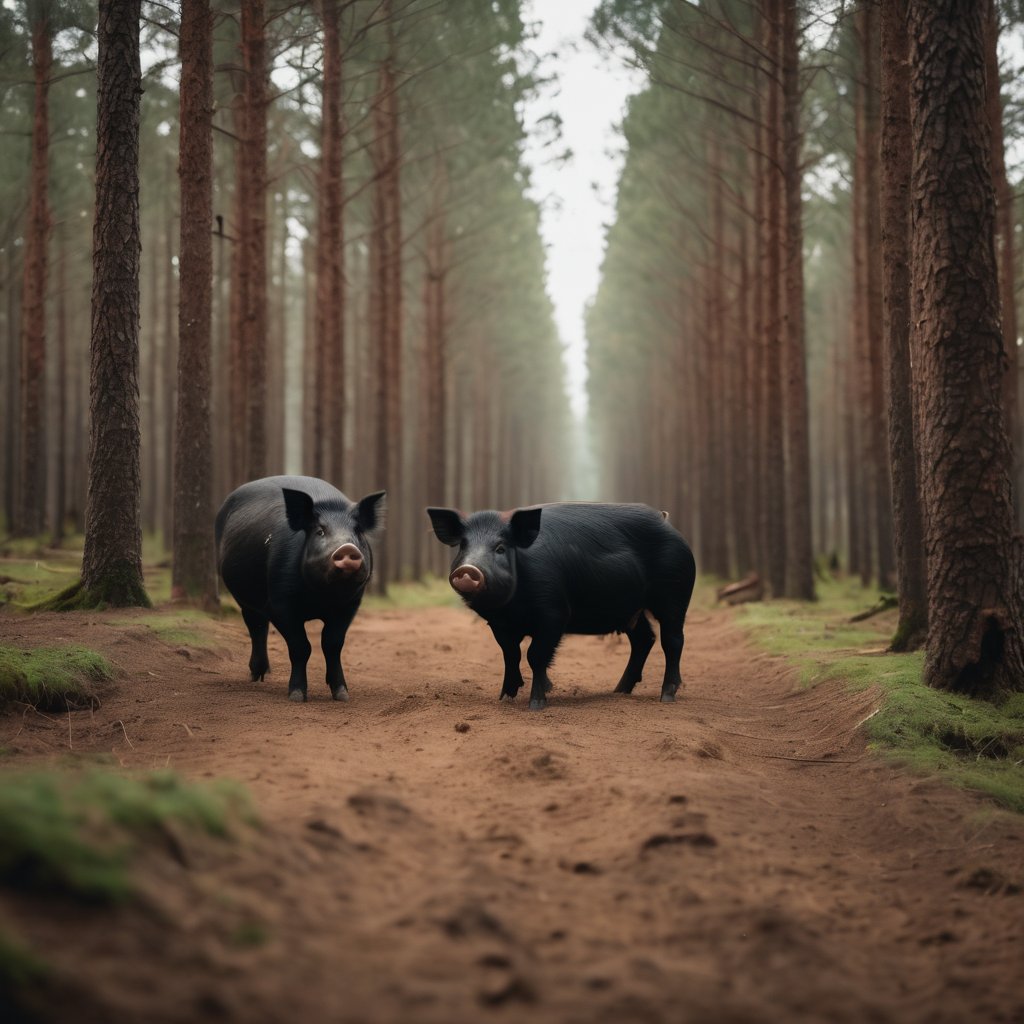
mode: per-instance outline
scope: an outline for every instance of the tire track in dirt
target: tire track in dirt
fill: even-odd
[[[249,786],[267,826],[237,853],[196,846],[185,866],[150,857],[151,899],[169,924],[157,930],[135,911],[119,911],[119,929],[85,915],[47,918],[24,901],[9,908],[27,935],[43,943],[104,1011],[153,1020],[474,1021],[488,1016],[545,1021],[897,1021],[1024,1020],[1020,965],[1024,958],[1024,825],[979,799],[912,776],[866,752],[860,728],[876,697],[830,684],[800,692],[786,666],[749,648],[727,612],[696,612],[687,628],[683,698],[674,705],[659,704],[660,648],[633,697],[611,694],[629,649],[622,638],[567,638],[554,665],[552,702],[543,714],[497,701],[502,658],[486,627],[461,608],[361,615],[344,653],[352,703],[331,702],[314,642],[309,705],[285,700],[286,654],[276,635],[271,644],[272,675],[261,685],[246,681],[243,627],[237,619],[212,624],[213,649],[154,646],[143,627],[112,627],[105,616],[0,617],[0,627],[27,645],[55,630],[110,652],[127,674],[100,710],[71,721],[75,751],[109,751],[128,768],[172,767],[190,777],[234,777]],[[9,763],[57,759],[67,753],[68,719],[9,714],[0,724]],[[267,940],[243,951],[223,942],[224,917],[259,920]]]

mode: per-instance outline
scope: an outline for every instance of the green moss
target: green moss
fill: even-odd
[[[362,608],[372,610],[419,609],[434,607],[456,607],[462,604],[461,600],[449,584],[447,578],[437,577],[429,577],[419,582],[394,583],[389,585],[386,595],[368,594],[364,597]]]
[[[110,625],[116,627],[132,626],[136,627],[141,626],[151,632],[161,642],[170,646],[210,647],[214,643],[213,639],[204,632],[204,626],[210,622],[210,615],[197,609],[178,607],[158,610],[139,618],[112,618],[108,620]]]
[[[0,991],[20,988],[43,981],[49,973],[44,963],[27,948],[0,930]]]
[[[59,709],[86,706],[94,701],[95,684],[113,679],[113,669],[103,656],[86,648],[68,645],[24,651],[0,645],[0,703],[23,702],[40,708]]]
[[[84,774],[50,772],[6,773],[0,776],[0,883],[26,890],[63,893],[87,901],[108,903],[122,901],[134,892],[128,869],[133,855],[147,839],[160,838],[166,842],[171,822],[214,836],[228,837],[234,819],[254,820],[245,792],[227,781],[203,786],[187,784],[171,773],[162,772],[139,777],[94,770]]]
[[[266,928],[260,921],[247,921],[238,925],[229,936],[229,943],[233,946],[240,949],[253,949],[265,945],[269,938],[269,934]]]
[[[742,607],[739,619],[766,650],[784,657],[798,669],[804,686],[838,679],[855,688],[878,687],[881,694],[880,709],[865,725],[873,746],[924,773],[939,773],[956,784],[985,792],[1007,807],[1024,812],[1024,694],[1016,694],[1000,705],[931,689],[922,684],[923,653],[898,654],[887,652],[887,642],[892,630],[892,617],[880,617],[851,625],[849,616],[872,603],[871,593],[849,583],[822,584],[822,600],[815,605],[781,601]]]

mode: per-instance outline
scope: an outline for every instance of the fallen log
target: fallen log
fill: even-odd
[[[741,580],[716,589],[716,601],[723,601],[729,605],[733,605],[762,600],[764,595],[764,587],[759,575],[754,573]]]

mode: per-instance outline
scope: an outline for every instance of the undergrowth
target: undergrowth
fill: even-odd
[[[96,684],[111,680],[114,670],[103,656],[87,648],[76,646],[47,647],[26,651],[0,645],[0,706],[14,702],[26,703],[42,709],[59,710],[87,706],[94,702]]]
[[[254,821],[246,794],[235,784],[222,780],[206,785],[188,784],[169,771],[136,776],[96,770],[84,774],[61,772],[6,772],[0,775],[0,885],[47,894],[60,893],[88,902],[115,903],[129,898],[135,889],[129,870],[132,857],[148,838],[175,844],[173,825],[218,837],[229,837],[235,820]]]
[[[865,724],[873,748],[897,757],[919,772],[941,774],[957,785],[980,790],[1017,812],[1024,812],[1024,694],[1019,694],[1000,705],[928,688],[922,683],[923,653],[893,654],[886,651],[896,619],[890,614],[850,624],[849,617],[874,603],[876,594],[851,581],[819,583],[819,602],[812,604],[784,601],[744,605],[739,618],[765,650],[784,657],[798,669],[804,686],[837,679],[854,688],[878,687],[881,694],[880,710]]]

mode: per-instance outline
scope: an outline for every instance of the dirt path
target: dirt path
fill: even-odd
[[[338,706],[318,681],[304,707],[285,700],[285,651],[276,637],[270,653],[275,672],[264,685],[246,682],[241,622],[216,623],[214,649],[154,646],[144,624],[113,626],[105,616],[0,618],[0,630],[28,644],[59,634],[109,651],[128,676],[98,712],[70,716],[72,750],[109,752],[132,769],[171,766],[189,777],[230,776],[247,784],[266,824],[241,850],[197,843],[147,862],[149,914],[131,909],[51,917],[22,902],[8,907],[21,929],[82,983],[75,1019],[95,1019],[379,1022],[548,1021],[1024,1021],[1024,821],[866,755],[858,726],[872,710],[872,697],[828,686],[800,693],[781,664],[751,649],[726,612],[692,616],[684,656],[685,696],[675,706],[658,703],[659,648],[633,698],[610,694],[628,652],[620,639],[570,638],[555,663],[552,703],[543,714],[497,702],[501,657],[487,629],[461,609],[363,614],[351,632],[345,661],[353,701]],[[0,720],[6,764],[67,757],[70,720],[14,715]]]

